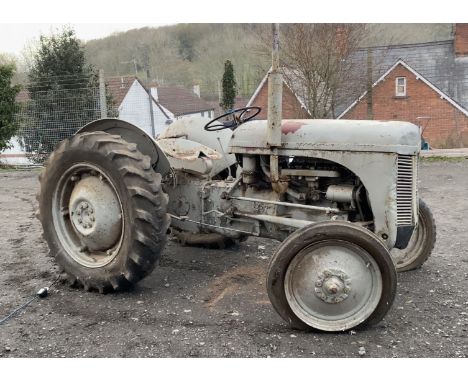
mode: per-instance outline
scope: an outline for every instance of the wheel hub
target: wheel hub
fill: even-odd
[[[120,203],[116,195],[111,186],[100,177],[92,176],[86,176],[77,182],[73,189],[70,197],[69,208],[72,224],[75,230],[79,235],[82,242],[87,250],[92,251],[103,251],[112,248],[116,243],[121,233],[122,228]]]
[[[94,225],[95,221],[94,209],[89,201],[81,201],[77,206],[73,212],[72,219],[76,229],[82,234],[86,234],[88,229],[92,229]]]
[[[315,283],[315,292],[318,297],[324,301],[328,303],[338,303],[346,299],[350,291],[350,284],[349,277],[343,272],[336,270],[326,270],[318,275],[318,279]]]
[[[340,240],[328,240],[313,244],[301,250],[291,261],[286,272],[284,284],[285,296],[291,309],[298,318],[310,326],[320,329],[330,331],[349,329],[364,321],[374,310],[379,302],[382,291],[382,286],[380,269],[371,255],[361,247],[353,243]]]

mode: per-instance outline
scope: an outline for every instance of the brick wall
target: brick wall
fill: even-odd
[[[310,118],[309,114],[302,108],[300,103],[296,97],[285,83],[283,85],[282,115],[282,119],[305,119]],[[251,106],[257,106],[262,108],[260,113],[255,119],[267,119],[268,101],[268,82],[266,81],[253,101]]]
[[[468,147],[468,117],[446,100],[440,98],[440,94],[421,81],[416,79],[415,75],[402,65],[398,65],[384,80],[373,88],[373,115],[375,120],[393,120],[408,121],[424,128],[423,135],[433,148]],[[359,103],[346,113],[342,119],[367,119],[367,100],[365,96]],[[395,97],[395,85],[396,77],[406,77],[406,97]]]
[[[455,52],[456,56],[460,57],[461,56],[468,56],[468,24],[456,24],[455,27],[455,31],[454,44]]]

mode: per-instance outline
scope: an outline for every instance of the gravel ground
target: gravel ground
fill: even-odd
[[[466,252],[468,244],[466,212],[468,208],[468,160],[422,162],[420,170],[420,193],[432,209],[438,226],[438,238],[434,254],[420,270],[400,274],[396,300],[386,319],[376,326],[365,331],[336,334],[306,333],[291,330],[272,309],[264,285],[268,260],[278,243],[268,240],[251,238],[238,247],[227,250],[213,250],[185,247],[169,242],[160,266],[130,292],[104,295],[89,293],[58,284],[46,299],[34,302],[23,312],[0,327],[0,357],[359,357],[359,348],[365,349],[364,357],[466,357],[468,353],[468,259]],[[56,268],[41,237],[41,226],[33,215],[36,208],[37,172],[0,172],[0,314],[1,318],[23,302],[40,287],[49,285],[56,277]]]

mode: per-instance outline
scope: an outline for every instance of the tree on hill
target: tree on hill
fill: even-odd
[[[19,109],[19,107],[15,99],[16,96],[20,90],[20,85],[12,85],[12,81],[15,71],[14,65],[10,64],[0,64],[0,151],[1,151],[9,147],[9,142],[11,138],[15,133],[18,127],[15,116]]]
[[[230,60],[226,60],[224,67],[224,72],[222,80],[222,100],[220,106],[226,111],[233,109],[235,102],[236,92],[237,94],[236,85],[236,81],[234,75],[234,69],[232,64]]]
[[[96,70],[86,62],[83,46],[75,34],[73,29],[65,28],[62,32],[49,36],[41,36],[37,50],[34,55],[28,76],[29,82],[27,86],[29,93],[30,100],[27,104],[25,114],[29,117],[22,131],[23,141],[26,151],[30,153],[40,154],[38,160],[51,153],[60,141],[71,136],[80,128],[87,123],[100,117],[98,75]]]

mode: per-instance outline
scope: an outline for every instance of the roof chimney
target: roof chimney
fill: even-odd
[[[454,49],[456,57],[464,57],[468,56],[468,24],[455,23]]]
[[[193,88],[193,93],[198,96],[199,99],[200,97],[200,85],[194,85]]]

